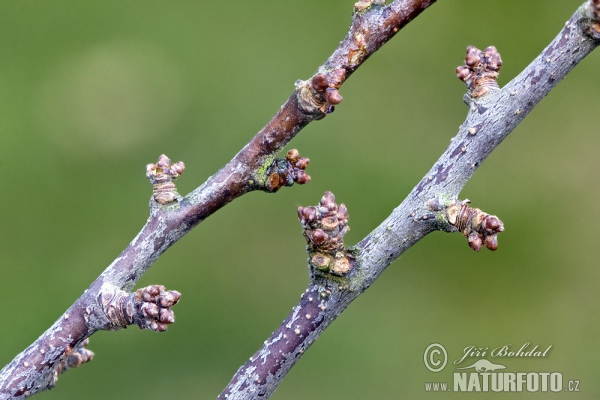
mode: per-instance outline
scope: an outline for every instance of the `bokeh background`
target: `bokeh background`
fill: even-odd
[[[0,366],[6,364],[52,324],[129,243],[146,221],[151,190],[144,168],[162,153],[186,163],[186,172],[177,182],[181,193],[188,193],[226,163],[274,114],[289,95],[297,78],[308,79],[346,34],[354,1],[235,1],[212,3],[193,1],[2,1],[0,7],[0,164],[4,176],[0,199],[0,285],[4,312],[0,332]],[[184,293],[175,310],[177,322],[163,335],[134,329],[94,334],[89,346],[97,355],[91,363],[62,375],[55,389],[37,396],[41,399],[215,398],[236,371],[284,319],[308,283],[304,243],[295,208],[316,204],[327,189],[350,209],[348,244],[356,243],[378,225],[420,180],[450,142],[468,111],[461,98],[466,90],[453,71],[462,62],[466,45],[496,46],[502,54],[501,86],[515,76],[552,40],[582,0],[535,2],[439,1],[364,64],[341,89],[344,100],[332,115],[305,128],[290,145],[311,159],[309,185],[286,188],[276,194],[250,193],[222,209],[173,246],[144,276],[137,287],[160,283]],[[425,394],[424,382],[450,381],[453,366],[436,375],[425,368],[422,353],[431,342],[445,345],[452,363],[468,345],[492,348],[503,345],[553,347],[545,359],[492,359],[515,371],[563,372],[565,379],[580,379],[580,392],[562,398],[594,399],[600,396],[597,341],[599,334],[598,205],[600,201],[598,103],[600,52],[586,58],[525,120],[485,162],[462,192],[474,205],[499,216],[505,223],[498,252],[474,253],[460,234],[432,233],[406,253],[323,334],[281,384],[273,399],[336,399],[463,398],[458,394]],[[556,397],[548,394],[516,393],[495,396],[517,399]]]

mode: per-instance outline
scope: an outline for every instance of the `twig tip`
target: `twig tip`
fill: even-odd
[[[497,234],[505,230],[502,222],[498,217],[486,213],[479,209],[470,207],[468,200],[461,202],[457,202],[449,206],[446,211],[448,222],[462,232],[467,239],[469,246],[478,253],[484,244],[490,250],[495,251],[498,247]]]
[[[338,205],[335,201],[335,196],[328,190],[322,197],[318,206],[298,207],[298,216],[303,228],[303,232],[308,244],[307,249],[310,265],[319,271],[326,272],[341,276],[349,272],[351,268],[351,264],[343,242],[343,237],[349,229],[348,223],[348,213],[345,204]]]
[[[146,175],[152,184],[153,186],[153,199],[157,202],[164,205],[173,202],[179,196],[175,185],[173,182],[183,173],[185,166],[182,161],[171,164],[171,160],[166,155],[161,154],[156,164],[148,164],[146,167]]]

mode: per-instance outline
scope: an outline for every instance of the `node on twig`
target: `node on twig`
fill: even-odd
[[[475,98],[483,96],[491,91],[499,88],[497,81],[496,81],[502,62],[500,55],[494,46],[487,47],[483,52],[473,46],[468,46],[464,65],[460,66],[456,69],[457,76],[468,86],[470,97]]]
[[[94,357],[94,353],[86,348],[89,343],[89,339],[85,339],[75,347],[67,351],[63,359],[56,367],[54,373],[53,382],[53,386],[55,385],[58,378],[58,375],[64,373],[67,369],[72,368],[78,367],[80,365],[89,361]]]
[[[338,206],[332,193],[328,191],[323,196],[318,207],[298,207],[298,216],[303,228],[303,234],[307,241],[307,249],[310,266],[320,271],[342,276],[350,271],[351,265],[350,259],[343,242],[343,237],[349,229],[347,225],[348,219],[348,213],[344,203]]]
[[[498,246],[497,234],[504,230],[503,222],[497,217],[486,213],[479,209],[469,207],[470,200],[466,200],[463,202],[458,202],[449,206],[446,211],[448,222],[462,232],[467,239],[470,247],[477,252],[481,250],[483,243],[490,250],[496,250]]]
[[[309,182],[311,178],[305,171],[310,161],[307,157],[300,157],[297,149],[293,149],[287,152],[286,158],[278,158],[273,161],[266,172],[267,178],[263,189],[268,192],[276,192],[283,186],[291,186],[295,183],[300,184],[304,184]]]
[[[167,291],[163,285],[152,285],[147,287],[139,289],[135,292],[129,294],[119,289],[109,290],[102,293],[100,300],[104,311],[110,322],[110,329],[114,330],[126,327],[129,325],[136,324],[142,329],[147,329],[159,332],[167,330],[167,325],[175,322],[174,314],[171,308],[179,301],[181,294],[175,290]]]
[[[361,13],[369,9],[370,9],[373,4],[380,5],[385,5],[385,0],[360,0],[354,4],[354,11],[357,13]]]
[[[146,167],[146,175],[153,185],[153,199],[157,202],[163,205],[174,202],[179,195],[175,185],[173,182],[183,173],[185,166],[183,162],[177,162],[171,165],[171,161],[166,155],[162,154],[159,158],[157,164],[148,164]]]
[[[318,73],[307,81],[297,80],[296,85],[298,103],[303,112],[307,114],[315,115],[315,119],[321,119],[335,110],[335,105],[339,104],[343,99],[338,90],[345,79],[346,74],[345,69],[341,68],[325,73]]]

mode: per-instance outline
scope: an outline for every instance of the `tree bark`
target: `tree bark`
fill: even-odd
[[[152,286],[130,293],[139,278],[169,247],[210,215],[241,195],[254,190],[274,192],[281,186],[306,181],[297,156],[278,159],[274,157],[304,126],[329,114],[341,100],[339,87],[361,64],[434,1],[397,1],[385,6],[377,2],[357,2],[350,32],[332,55],[309,80],[298,82],[296,89],[272,120],[222,169],[186,197],[179,196],[174,185],[157,189],[156,176],[149,176],[155,187],[148,222],[125,250],[66,312],[35,342],[0,371],[0,399],[24,398],[54,386],[57,374],[91,359],[91,354],[84,348],[90,335],[99,330],[117,330],[134,323],[149,329],[164,330],[172,320],[170,308],[178,301],[178,293],[159,286]],[[450,146],[399,207],[377,228],[357,245],[341,251],[349,262],[348,271],[312,269],[311,282],[301,300],[281,326],[249,362],[242,366],[222,394],[222,398],[249,398],[268,397],[303,353],[335,318],[358,296],[366,290],[391,262],[416,242],[434,230],[461,231],[470,238],[486,239],[486,227],[479,225],[467,229],[465,221],[453,222],[451,210],[467,210],[466,205],[458,200],[460,190],[485,159],[552,88],[580,61],[599,44],[599,1],[588,1],[574,14],[554,41],[518,76],[502,89],[486,86],[481,96],[473,86],[466,100],[469,107],[468,116]],[[175,165],[164,159],[151,168],[162,173]],[[464,211],[471,216],[484,214],[478,211]]]
[[[486,158],[514,129],[523,119],[580,61],[598,46],[598,21],[592,13],[593,3],[584,3],[569,20],[557,36],[535,60],[503,88],[492,87],[483,96],[476,98],[466,95],[465,100],[469,107],[468,115],[448,148],[402,203],[379,226],[352,249],[353,260],[351,272],[342,279],[313,274],[312,279],[301,299],[281,325],[264,343],[262,347],[238,370],[218,399],[230,399],[268,398],[299,359],[329,325],[360,295],[367,289],[394,260],[428,234],[436,230],[454,232],[458,228],[450,223],[448,210],[459,203],[458,196],[463,187]]]

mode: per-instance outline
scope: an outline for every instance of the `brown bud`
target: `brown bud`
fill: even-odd
[[[475,67],[480,61],[479,50],[475,47],[471,45],[467,47],[467,54],[465,58],[465,64],[469,67]]]
[[[146,302],[153,301],[155,297],[159,294],[161,289],[164,290],[164,286],[155,285],[151,285],[141,290],[136,291],[136,300],[139,301],[139,298],[140,299]]]
[[[460,66],[456,68],[456,71],[457,77],[463,81],[464,81],[470,77],[471,73],[469,69],[465,66]]]
[[[497,250],[498,246],[497,235],[493,234],[495,235],[490,235],[485,237],[485,244],[488,249],[493,251]]]
[[[85,339],[79,344],[72,348],[67,350],[65,356],[60,363],[56,365],[55,369],[55,373],[54,382],[58,378],[55,376],[64,372],[70,368],[74,368],[93,359],[94,353],[86,348],[89,343],[89,339]],[[30,396],[26,390],[24,393],[26,397]]]
[[[336,201],[335,200],[335,196],[330,191],[326,191],[322,197],[320,201],[321,206],[322,205],[324,205],[327,203]]]
[[[498,72],[502,64],[502,61],[500,55],[497,50],[494,46],[490,46],[485,49],[483,54],[486,60],[486,65],[488,70],[494,71]]]
[[[150,325],[150,329],[155,331],[158,332],[163,332],[167,330],[167,328],[166,324],[157,321],[153,321]]]
[[[311,82],[312,86],[317,92],[322,93],[329,87],[329,83],[326,76],[322,73],[318,73],[313,77]]]
[[[315,221],[317,219],[317,215],[316,210],[314,207],[298,207],[298,215],[300,220],[306,223],[310,223]]]
[[[297,208],[297,212],[298,218],[301,222],[302,221],[304,220],[303,215],[304,211],[304,207],[300,206]]]
[[[502,232],[504,229],[502,222],[495,216],[490,215],[485,218],[484,225],[484,229],[490,233]]]
[[[335,105],[339,104],[342,100],[343,99],[341,95],[336,88],[327,88],[324,97],[326,102],[330,104]]]
[[[339,206],[338,213],[338,218],[344,223],[346,223],[348,220],[348,212],[346,207],[343,203]]]
[[[299,184],[305,184],[309,182],[310,182],[311,178],[307,173],[302,170],[296,170],[294,173],[294,181]]]
[[[155,317],[159,315],[159,308],[157,304],[151,303],[144,303],[140,308],[145,317]]]
[[[156,162],[157,167],[161,168],[162,169],[167,169],[170,164],[170,160],[165,154],[161,154],[159,157],[157,164]]]
[[[171,290],[169,291],[164,291],[160,293],[160,297],[158,303],[160,307],[165,308],[169,308],[176,304],[177,304],[180,299],[181,295],[182,294],[176,291]]]
[[[180,161],[181,162],[177,162],[171,166],[171,170],[174,175],[180,176],[183,172],[185,168],[185,167],[184,163]]]
[[[287,154],[286,159],[294,163],[295,163],[298,161],[299,157],[299,153],[297,149],[290,149]]]
[[[304,157],[300,157],[296,159],[295,166],[298,168],[303,170],[306,169],[310,161],[309,158]]]
[[[337,206],[335,202],[335,196],[329,191],[327,191],[323,196],[320,202],[321,206],[331,210],[337,209]]]
[[[326,242],[326,241],[330,240],[330,236],[322,230],[321,229],[317,229],[312,231],[307,231],[307,235],[308,235],[312,243],[318,246]]]
[[[468,236],[468,243],[471,248],[477,252],[481,251],[482,245],[482,240],[477,234],[473,233]]]
[[[338,207],[337,203],[333,202],[329,203],[324,206],[330,212],[337,212],[338,208]]]
[[[168,309],[161,309],[160,312],[159,321],[163,323],[170,324],[174,323],[175,321],[174,314],[172,310]]]

